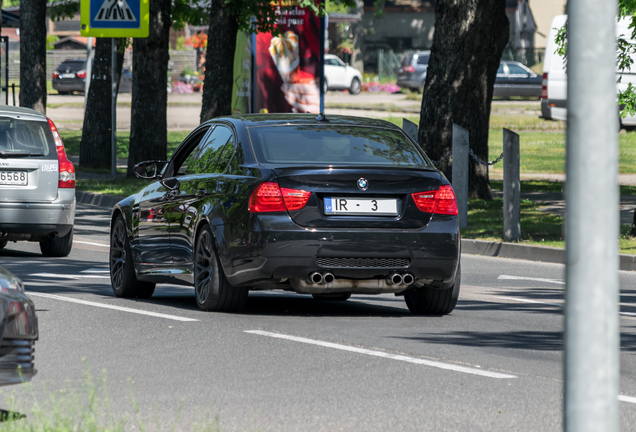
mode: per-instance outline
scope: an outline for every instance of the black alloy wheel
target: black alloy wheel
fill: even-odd
[[[326,94],[328,91],[328,82],[326,77],[324,77],[323,93]]]
[[[42,255],[46,257],[64,257],[69,255],[71,251],[73,243],[73,236],[74,230],[72,227],[68,234],[62,237],[56,237],[52,239],[48,238],[43,239],[39,242]]]
[[[413,288],[404,292],[404,299],[409,309],[413,314],[420,315],[445,315],[451,313],[456,306],[458,300],[461,282],[461,266],[458,265],[457,273],[453,287],[446,289],[439,289],[431,287]]]
[[[128,237],[123,217],[119,214],[111,230],[110,251],[110,269],[111,283],[114,294],[118,297],[129,298],[150,298],[154,292],[155,288],[155,284],[138,280],[135,273],[134,265]]]
[[[212,235],[210,228],[206,225],[200,231],[197,237],[195,252],[194,274],[195,280],[195,296],[198,307],[205,311],[230,312],[241,310],[245,306],[248,295],[248,289],[244,287],[235,287],[229,284],[221,267],[215,248]]]

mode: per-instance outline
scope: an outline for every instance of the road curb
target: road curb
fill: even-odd
[[[494,257],[498,257],[543,262],[565,264],[565,250],[560,248],[552,247],[510,243],[469,239],[461,239],[462,253]],[[636,271],[636,255],[619,254],[619,270],[628,271]]]
[[[121,196],[109,195],[86,192],[80,191],[76,191],[75,195],[76,197],[76,202],[79,204],[84,204],[108,208],[112,208],[118,202],[126,197]]]

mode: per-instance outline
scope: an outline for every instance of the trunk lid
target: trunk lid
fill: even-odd
[[[306,205],[301,210],[288,212],[293,220],[299,226],[317,228],[393,228],[397,229],[418,228],[427,225],[432,214],[421,212],[415,205],[410,194],[438,189],[442,181],[442,177],[436,170],[378,167],[368,168],[337,166],[330,168],[280,168],[274,170],[281,188],[304,190],[312,193]],[[396,200],[396,214],[392,215],[332,213],[327,214],[325,207],[330,198],[335,207],[339,205],[332,201],[336,198],[345,200],[349,207],[357,205],[355,200]],[[367,186],[365,190],[357,185],[361,179],[366,180]]]

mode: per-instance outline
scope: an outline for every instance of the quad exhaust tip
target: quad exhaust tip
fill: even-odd
[[[323,283],[326,284],[330,284],[334,282],[335,281],[335,277],[333,274],[329,273],[325,273],[322,277],[323,279]]]
[[[317,272],[314,272],[310,274],[308,278],[308,283],[315,284],[319,284],[323,282],[323,276],[321,273]]]
[[[402,284],[407,286],[413,284],[415,280],[412,274],[408,273],[402,274],[394,273],[385,280],[390,285],[400,285]]]
[[[323,284],[333,284],[336,280],[335,276],[331,273],[312,272],[307,278],[307,283],[314,285]],[[401,274],[395,273],[386,278],[386,283],[390,285],[404,285],[409,286],[415,282],[414,276],[409,273]]]

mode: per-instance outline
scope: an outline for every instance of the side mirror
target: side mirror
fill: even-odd
[[[154,160],[155,161],[147,161],[136,164],[133,168],[133,172],[138,178],[147,179],[155,179],[160,178],[163,167],[167,162]]]

